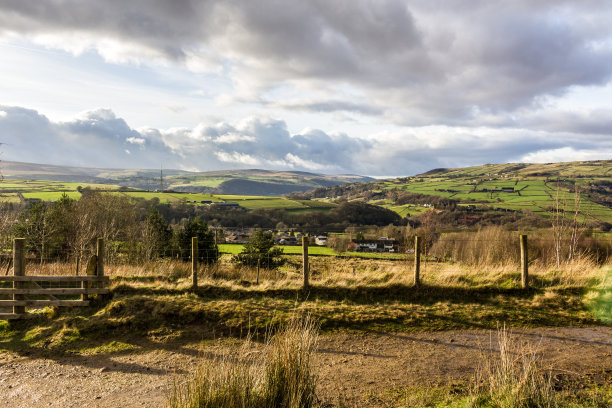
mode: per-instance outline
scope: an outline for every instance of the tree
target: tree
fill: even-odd
[[[273,232],[264,232],[260,230],[257,230],[252,238],[244,247],[241,253],[234,256],[232,260],[234,263],[246,266],[255,266],[260,265],[264,267],[271,268],[277,267],[283,264],[284,260],[282,257],[283,250],[279,247],[275,247]]]
[[[70,243],[74,241],[76,235],[75,230],[74,216],[76,207],[75,200],[71,199],[66,193],[63,193],[59,200],[52,205],[47,210],[48,216],[53,226],[55,233],[54,242],[59,250],[63,253],[63,258],[66,258],[70,250]]]
[[[138,240],[140,227],[134,205],[128,197],[93,191],[83,195],[80,200],[76,202],[74,219],[75,227],[75,238],[72,244],[75,251],[83,260],[85,255],[95,248],[96,238],[103,238],[106,243],[105,256],[110,259],[117,254],[121,242],[128,244],[128,249],[132,252],[136,251],[134,243]]]
[[[160,213],[155,206],[151,206],[147,216],[144,221],[144,226],[142,229],[142,237],[143,251],[146,259],[151,260],[160,257],[167,256],[171,246],[172,234],[173,236],[172,230],[166,220]]]
[[[373,225],[384,226],[390,224],[399,224],[401,221],[401,217],[396,213],[388,209],[361,202],[350,202],[346,201],[340,203],[338,206],[330,211],[329,215],[335,218],[339,221],[357,225]]]
[[[50,244],[56,231],[56,226],[52,221],[48,211],[43,202],[37,202],[20,215],[18,220],[14,227],[15,235],[26,239],[27,245],[36,252],[42,262],[48,254]]]
[[[183,259],[188,259],[191,255],[191,243],[192,237],[197,237],[198,241],[198,261],[209,264],[217,262],[219,255],[218,248],[215,242],[213,231],[209,229],[207,223],[197,217],[189,221],[184,227],[180,229],[177,235],[177,241],[180,254]]]
[[[333,249],[339,253],[347,252],[350,241],[351,241],[348,235],[344,234],[333,234],[329,236],[327,242],[327,246]]]

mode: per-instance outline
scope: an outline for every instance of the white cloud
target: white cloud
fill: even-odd
[[[222,135],[214,139],[214,143],[219,144],[231,144],[241,142],[254,142],[256,141],[255,137],[247,135],[235,134],[228,134]]]
[[[605,149],[598,149],[594,150],[588,149],[575,149],[571,147],[561,147],[563,148],[542,150],[525,154],[521,159],[521,161],[531,163],[544,163],[557,162],[578,161],[601,160],[609,160],[612,156],[612,147]]]
[[[145,144],[146,140],[143,138],[132,137],[128,137],[125,141],[132,144],[136,144],[141,146]]]
[[[261,164],[261,161],[254,157],[250,155],[237,152],[228,152],[220,151],[214,153],[218,157],[220,161],[227,163],[233,163],[252,166],[256,166]]]
[[[603,159],[612,157],[612,139],[597,134],[587,137],[569,132],[507,128],[433,127],[417,127],[373,133],[366,138],[352,137],[346,134],[307,128],[297,133],[288,132],[285,122],[268,118],[252,116],[235,123],[200,123],[196,128],[142,129],[136,130],[112,111],[103,109],[83,113],[71,120],[55,123],[36,111],[18,107],[0,106],[5,115],[0,115],[0,141],[7,143],[3,148],[3,160],[97,167],[158,168],[162,162],[164,167],[206,171],[233,168],[257,168],[374,175],[411,175],[438,167],[457,167],[480,164],[524,161],[541,162]]]

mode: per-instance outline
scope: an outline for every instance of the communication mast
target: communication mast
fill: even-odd
[[[164,167],[160,166],[160,184],[159,191],[162,192],[164,191],[163,186],[163,168]]]

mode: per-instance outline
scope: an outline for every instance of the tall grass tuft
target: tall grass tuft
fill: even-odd
[[[474,233],[461,232],[446,234],[435,243],[431,249],[430,254],[443,259],[450,259],[472,266],[495,266],[511,264],[518,265],[520,249],[517,234],[506,230],[498,226],[490,226],[480,229]]]
[[[496,358],[491,357],[483,359],[483,363],[477,373],[476,392],[471,405],[476,407],[489,406],[496,408],[552,408],[558,406],[552,383],[551,374],[541,371],[539,356],[530,344],[521,344],[517,339],[513,338],[505,326],[498,330],[499,353]]]
[[[235,355],[226,354],[212,361],[201,365],[196,371],[193,377],[184,383],[175,382],[170,394],[168,404],[168,408],[275,408],[308,408],[316,406],[317,400],[315,391],[317,379],[313,369],[313,356],[318,340],[317,327],[310,318],[291,320],[285,328],[278,332],[268,340],[262,352],[255,352],[252,343],[248,340]]]

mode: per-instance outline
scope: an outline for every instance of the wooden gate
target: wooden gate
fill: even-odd
[[[102,238],[97,241],[97,254],[91,257],[87,270],[87,275],[81,276],[26,276],[24,243],[24,239],[19,238],[14,240],[13,255],[13,276],[0,276],[0,286],[4,282],[11,283],[12,287],[0,287],[0,296],[12,298],[7,300],[0,300],[0,308],[12,307],[12,313],[0,313],[0,319],[6,320],[27,318],[33,316],[26,311],[26,307],[40,307],[51,306],[72,307],[85,306],[89,305],[88,295],[108,294],[109,278],[104,276],[104,267],[103,263],[104,247]],[[76,296],[80,295],[80,299],[64,299],[69,295]]]

